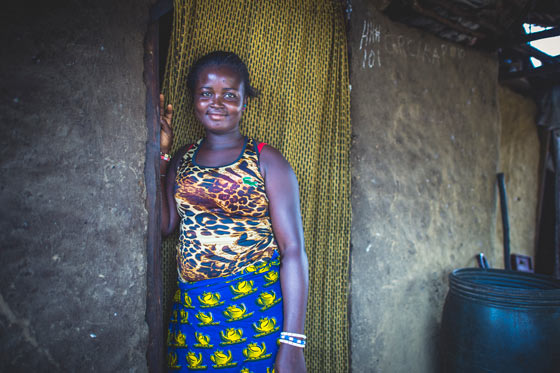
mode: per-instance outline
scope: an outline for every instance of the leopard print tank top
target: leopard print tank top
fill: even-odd
[[[203,140],[200,140],[185,153],[177,172],[175,198],[179,215],[181,219],[179,243],[177,247],[177,258],[179,278],[184,281],[198,281],[210,278],[223,277],[241,272],[250,266],[260,264],[272,257],[277,247],[272,230],[268,207],[268,200],[265,190],[264,180],[259,170],[259,153],[254,139],[245,138],[243,149],[237,160],[228,165],[217,167],[209,167],[201,166],[196,163],[196,156]]]

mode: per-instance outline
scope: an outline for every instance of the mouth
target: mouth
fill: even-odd
[[[207,118],[212,121],[217,122],[221,122],[225,120],[227,116],[226,114],[220,113],[207,113]]]
[[[207,112],[207,115],[211,117],[223,117],[227,116],[227,113],[214,111],[211,111]]]

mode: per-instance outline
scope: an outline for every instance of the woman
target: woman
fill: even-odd
[[[171,160],[168,154],[172,145],[172,105],[164,106],[164,97],[160,95],[161,148],[162,232],[165,237],[180,226],[180,238],[177,250],[179,289],[175,296],[168,337],[168,365],[170,370],[218,370],[222,372],[272,372],[273,367],[277,373],[306,371],[303,350],[306,339],[303,334],[308,288],[308,265],[304,247],[297,180],[289,164],[274,147],[241,136],[239,125],[249,99],[257,94],[251,86],[247,66],[234,53],[217,51],[204,56],[194,64],[187,79],[187,85],[192,95],[195,116],[205,129],[206,136],[193,145],[183,146]]]

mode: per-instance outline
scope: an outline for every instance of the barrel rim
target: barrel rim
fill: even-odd
[[[560,281],[551,277],[538,274],[527,273],[497,269],[465,268],[460,268],[452,271],[449,275],[450,294],[455,294],[473,300],[477,300],[507,307],[537,308],[560,307]],[[473,280],[474,276],[491,281],[491,284]],[[515,287],[514,284],[522,284],[526,287]],[[506,286],[507,282],[511,286]]]
[[[555,285],[557,287],[553,289],[539,289],[542,290],[560,290],[560,280],[545,275],[525,272],[504,270],[505,269],[494,269],[472,268],[459,268],[452,271],[449,276],[452,277],[460,278],[462,281],[473,282],[461,276],[467,274],[491,274],[509,277],[509,278],[514,277],[526,279],[530,280],[534,282],[544,282]]]

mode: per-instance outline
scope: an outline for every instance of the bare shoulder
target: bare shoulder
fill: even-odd
[[[284,156],[275,148],[267,145],[261,149],[260,164],[261,172],[264,178],[266,193],[269,199],[269,203],[271,214],[273,218],[273,227],[276,226],[275,231],[282,230],[280,226],[284,225],[277,222],[294,220],[293,216],[299,214],[299,188],[296,175],[291,166]]]
[[[282,153],[275,148],[267,144],[262,149],[260,155],[260,159],[261,169],[266,176],[267,171],[272,171],[276,174],[277,173],[283,174],[288,173],[293,173],[292,168],[289,163],[282,154]]]

